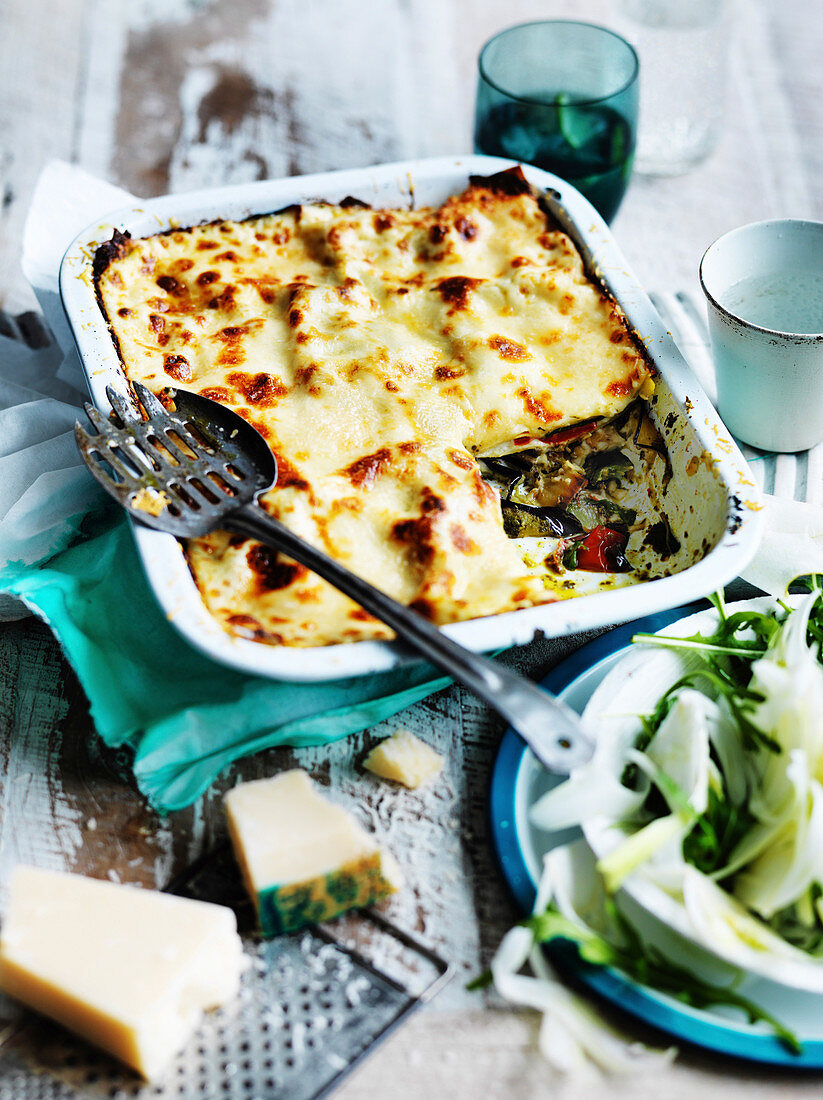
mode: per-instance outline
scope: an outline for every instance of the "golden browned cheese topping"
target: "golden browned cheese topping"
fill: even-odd
[[[295,531],[395,597],[441,623],[529,606],[554,598],[539,578],[526,571],[517,546],[504,533],[498,495],[482,478],[475,456],[510,449],[511,440],[539,437],[570,423],[618,414],[645,384],[650,372],[614,302],[587,278],[573,242],[550,222],[519,173],[509,173],[473,184],[439,208],[376,210],[352,204],[313,204],[243,221],[211,224],[137,240],[121,238],[98,253],[97,288],[129,378],[159,391],[182,386],[232,406],[264,434],[279,460],[279,484],[265,496],[265,507]],[[231,631],[287,645],[308,646],[392,635],[390,631],[304,568],[251,541],[219,533],[188,544],[190,565],[207,607]]]

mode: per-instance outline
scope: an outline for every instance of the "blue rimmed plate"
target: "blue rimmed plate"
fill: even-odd
[[[793,1053],[762,1024],[748,1024],[739,1012],[721,1007],[699,1011],[629,980],[617,971],[572,964],[576,979],[608,1001],[679,1040],[752,1061],[809,1069],[823,1069],[823,997],[795,991],[747,975],[736,991],[763,1005],[799,1037],[803,1048],[799,1055]],[[490,812],[493,840],[504,877],[524,913],[532,910],[544,853],[570,838],[571,833],[548,833],[530,824],[529,809],[545,791],[561,780],[546,772],[511,728],[504,735],[493,770],[490,793]],[[615,664],[624,656],[636,631],[654,632],[705,606],[695,604],[652,615],[616,629],[592,641],[554,668],[542,684],[581,713],[593,692]],[[675,962],[688,966],[690,959],[685,954]]]

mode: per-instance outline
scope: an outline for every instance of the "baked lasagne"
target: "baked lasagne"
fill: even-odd
[[[373,209],[351,198],[337,205],[317,202],[237,222],[210,223],[134,240],[119,233],[96,252],[94,270],[97,293],[128,378],[143,383],[168,402],[181,386],[230,405],[262,433],[277,456],[279,478],[262,505],[291,529],[438,624],[513,610],[573,595],[583,573],[601,586],[642,575],[650,530],[665,524],[649,485],[665,481],[667,457],[641,401],[653,391],[652,370],[618,305],[586,271],[574,243],[552,220],[518,169],[478,179],[438,208]],[[227,630],[275,644],[303,647],[391,636],[391,631],[304,567],[252,541],[220,531],[186,546],[190,568],[207,607]]]

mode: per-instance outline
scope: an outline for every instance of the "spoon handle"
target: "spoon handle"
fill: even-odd
[[[564,774],[589,759],[593,751],[593,743],[573,710],[530,681],[501,665],[462,647],[437,627],[409,608],[399,603],[292,532],[255,503],[242,506],[221,523],[225,528],[258,540],[282,552],[320,576],[394,630],[402,641],[471,690],[510,723],[549,771]]]

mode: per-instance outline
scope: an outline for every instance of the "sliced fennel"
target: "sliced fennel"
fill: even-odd
[[[606,1023],[588,1002],[562,985],[540,946],[563,941],[574,945],[581,959],[589,965],[614,967],[632,979],[675,997],[679,1001],[697,1008],[726,1004],[742,1011],[751,1022],[764,1021],[791,1050],[799,1050],[798,1039],[768,1012],[735,991],[736,974],[723,984],[698,977],[692,969],[675,964],[637,932],[593,874],[593,858],[582,841],[547,854],[533,915],[506,934],[492,962],[491,973],[497,992],[510,1002],[534,1008],[544,1014],[540,1030],[540,1050],[555,1068],[578,1073],[590,1063],[609,1073],[639,1072],[659,1067],[675,1057],[676,1049],[652,1050],[627,1040]],[[576,875],[575,892],[585,898],[573,897],[569,881],[572,864]],[[527,962],[535,976],[520,973]],[[580,878],[589,879],[581,892]]]
[[[539,1035],[540,1050],[548,1062],[558,1070],[578,1076],[595,1067],[612,1075],[656,1069],[670,1061],[676,1054],[675,1048],[657,1051],[629,1041],[608,1025],[587,1000],[566,987],[560,980],[542,950],[542,945],[558,939],[576,943],[582,957],[595,964],[610,965],[615,962],[614,948],[606,939],[587,926],[557,887],[557,854],[550,853],[545,860],[533,916],[506,933],[491,963],[491,974],[497,992],[509,1002],[533,1008],[543,1014]],[[527,963],[533,974],[520,973]]]
[[[742,608],[727,608],[718,597],[713,624],[700,616],[701,632],[682,639],[664,633],[634,639],[655,646],[645,661],[639,648],[604,681],[594,715],[599,748],[588,765],[542,798],[531,812],[534,823],[549,829],[580,823],[595,846],[605,887],[611,894],[625,883],[631,889],[650,883],[681,914],[675,926],[720,958],[784,984],[823,993],[823,594],[817,586],[794,607],[760,600]],[[647,700],[648,714],[625,715],[631,695]]]

